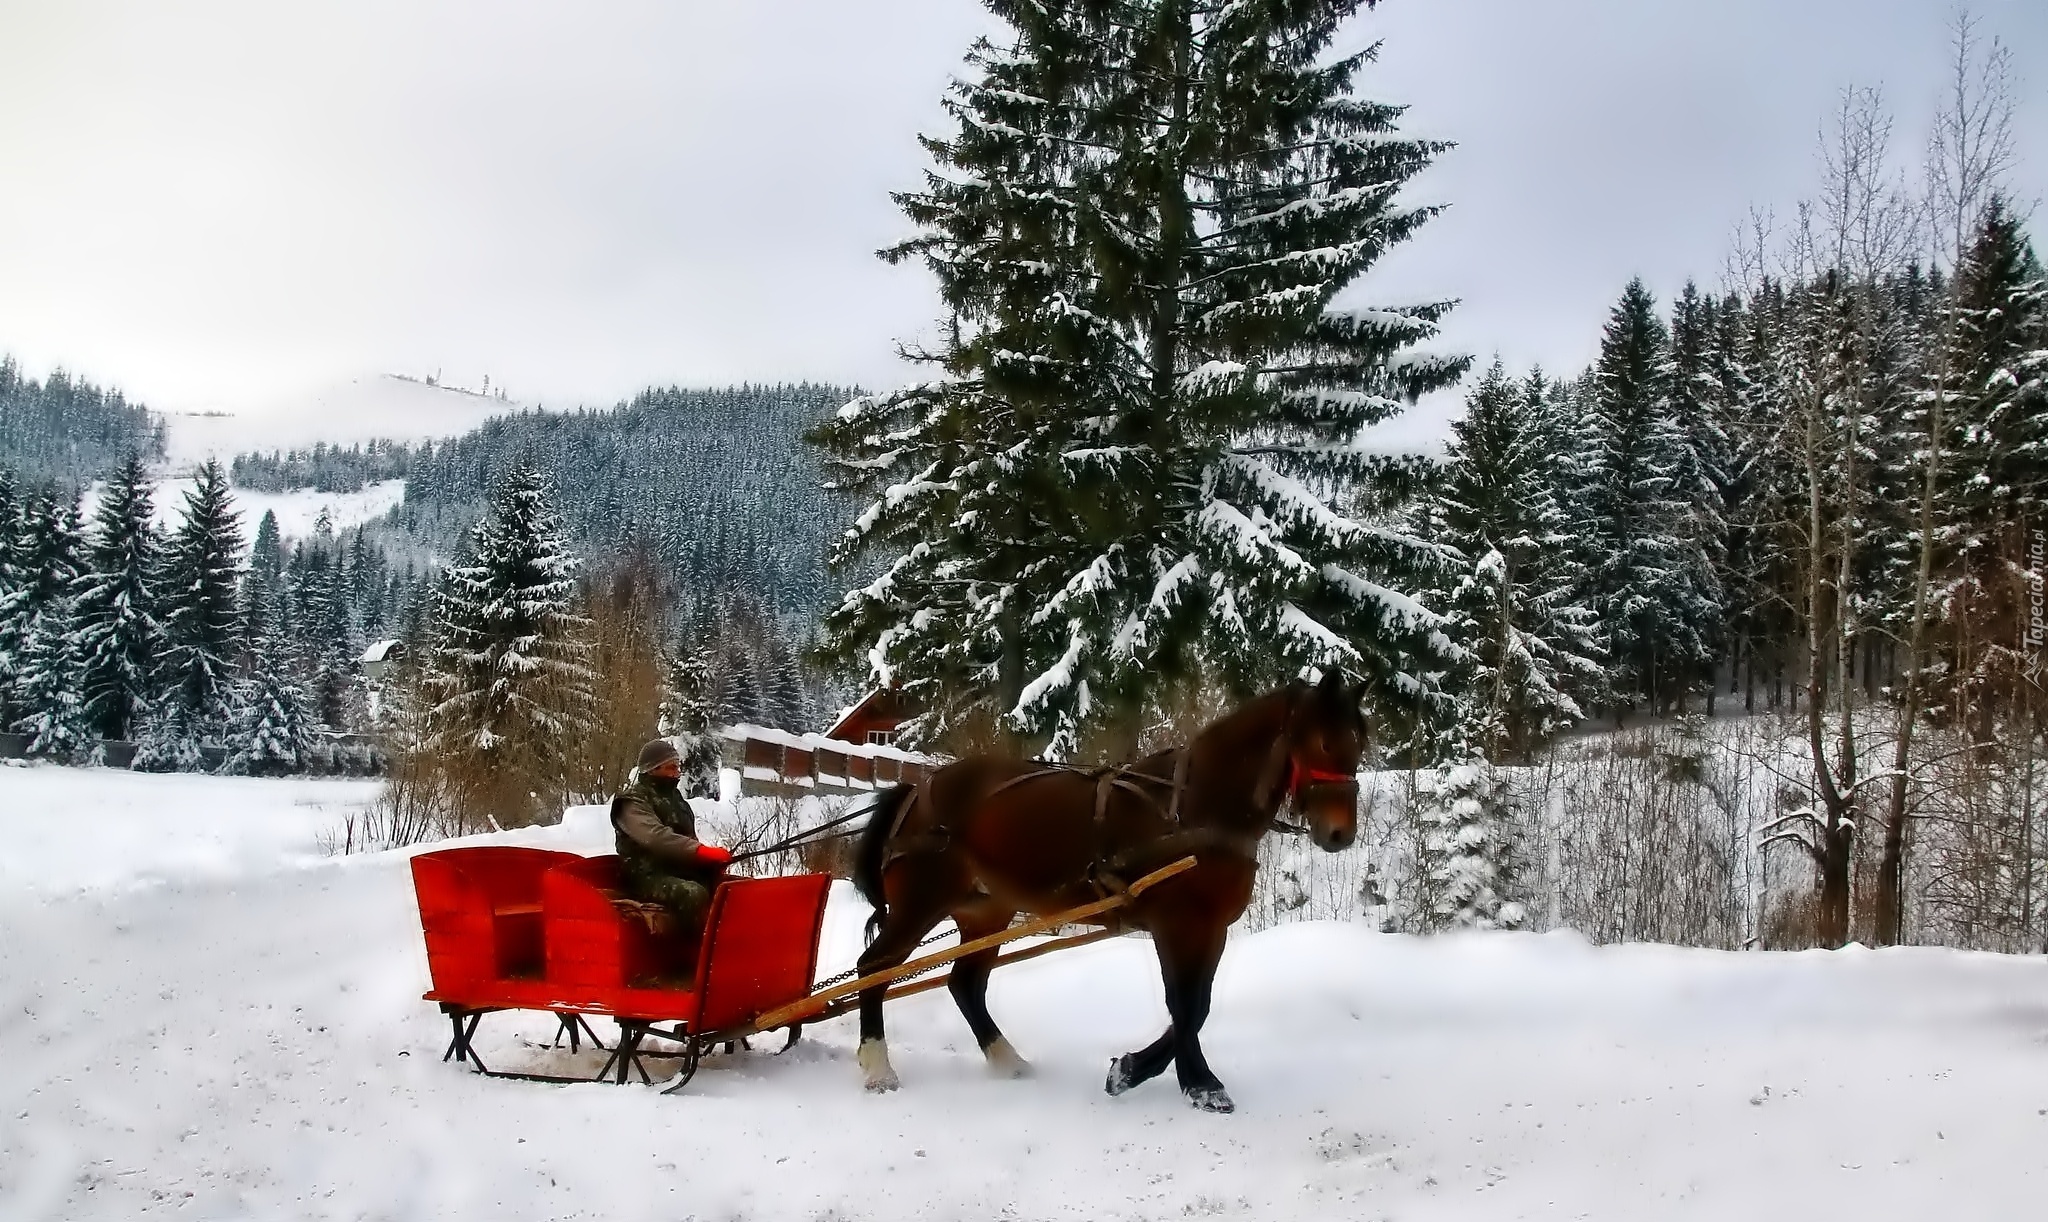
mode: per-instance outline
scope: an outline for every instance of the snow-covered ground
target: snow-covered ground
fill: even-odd
[[[185,774],[154,775],[115,769],[70,769],[8,761],[0,769],[0,903],[23,895],[43,899],[88,891],[115,893],[151,883],[185,884],[302,867],[327,860],[322,839],[376,792],[376,782],[360,780],[225,778]]]
[[[897,1004],[890,1017],[903,1091],[873,1098],[858,1090],[850,1019],[814,1029],[794,1053],[713,1058],[683,1096],[601,1085],[559,1087],[476,1078],[440,1061],[444,1021],[418,997],[427,977],[403,854],[318,859],[320,825],[364,788],[44,769],[0,769],[0,861],[30,863],[0,877],[0,1218],[860,1219],[1253,1217],[1267,1219],[1999,1218],[2033,1216],[2048,1190],[2048,961],[1920,950],[1746,956],[1646,946],[1595,948],[1568,934],[1403,939],[1336,922],[1289,925],[1235,940],[1226,957],[1205,1043],[1241,1107],[1234,1117],[1193,1113],[1165,1081],[1110,1100],[1099,1089],[1107,1058],[1154,1036],[1165,1018],[1147,944],[1124,938],[1005,970],[992,987],[992,1009],[1039,1073],[1026,1081],[991,1081],[943,992]],[[494,1015],[480,1043],[494,1063],[565,1070],[573,1058],[532,1048],[551,1020]],[[842,889],[830,912],[824,970],[835,971],[857,951],[862,910]],[[593,810],[519,840],[599,852],[607,829]]]

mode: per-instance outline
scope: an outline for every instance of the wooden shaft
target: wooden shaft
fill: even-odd
[[[824,1011],[831,1001],[914,975],[986,949],[1031,936],[1123,906],[1153,886],[1196,865],[1195,857],[1184,857],[1137,880],[1125,892],[1024,923],[900,965],[851,980],[767,1012],[755,1019],[755,1029],[768,1030],[806,1020]]]
[[[1120,930],[1106,927],[1081,934],[1069,936],[1001,955],[991,969],[1122,935]],[[885,1000],[891,1001],[933,990],[950,983],[949,973],[922,980],[917,980],[891,987],[885,995]],[[852,1012],[858,1005],[858,998],[844,998],[829,1005],[811,1021],[828,1021]]]

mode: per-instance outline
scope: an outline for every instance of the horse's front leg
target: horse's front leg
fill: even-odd
[[[1163,1034],[1144,1048],[1113,1059],[1105,1085],[1106,1092],[1112,1096],[1119,1095],[1161,1074],[1174,1058],[1175,1036],[1174,1027],[1170,1025]]]
[[[1213,983],[1227,936],[1227,926],[1220,926],[1194,930],[1159,946],[1171,1020],[1172,1054],[1181,1088],[1192,1104],[1201,1110],[1224,1113],[1234,1111],[1234,1102],[1207,1063],[1198,1037],[1209,1013]]]

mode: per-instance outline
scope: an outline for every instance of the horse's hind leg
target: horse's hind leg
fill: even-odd
[[[987,982],[1002,948],[993,947],[955,961],[949,975],[949,990],[970,1027],[993,1072],[1006,1077],[1024,1077],[1030,1072],[1030,1065],[1019,1056],[990,1016],[986,1003]],[[993,900],[956,908],[952,914],[963,943],[1006,930],[1015,912]]]
[[[880,930],[856,963],[858,974],[865,975],[897,966],[909,958],[923,937],[943,919],[951,903],[922,893],[932,889],[921,885],[917,895],[891,895]],[[860,1039],[857,1056],[867,1090],[881,1092],[895,1089],[901,1084],[888,1058],[883,1012],[886,983],[863,990],[860,995]]]

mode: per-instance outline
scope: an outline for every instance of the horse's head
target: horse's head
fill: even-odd
[[[1347,684],[1332,670],[1314,687],[1305,689],[1292,701],[1286,739],[1288,755],[1287,794],[1292,799],[1296,815],[1317,845],[1331,853],[1352,845],[1357,836],[1358,772],[1367,744],[1367,724],[1361,708],[1363,689]]]

